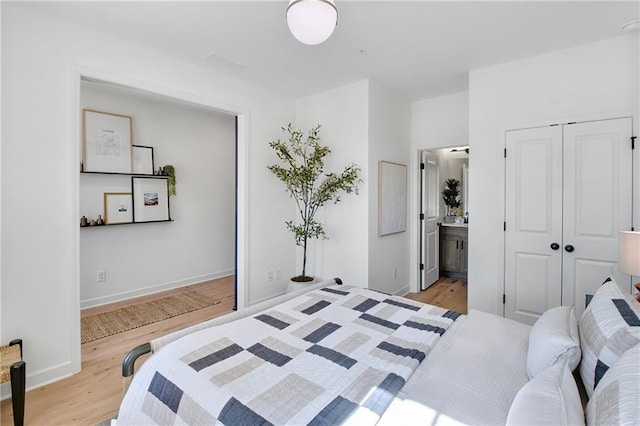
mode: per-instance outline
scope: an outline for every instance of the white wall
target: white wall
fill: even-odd
[[[409,211],[419,211],[419,165],[420,161],[419,152],[423,150],[435,150],[439,148],[468,145],[469,136],[469,96],[468,91],[415,102],[411,106],[411,118],[410,127],[411,131],[410,144],[409,183]],[[419,284],[419,250],[418,219],[410,216],[408,221],[410,231],[409,284],[412,292],[417,292]],[[441,209],[441,215],[446,214]]]
[[[383,237],[378,237],[378,161],[383,160],[404,164],[408,164],[409,105],[384,87],[368,80],[358,82],[309,96],[298,100],[296,111],[296,126],[305,132],[317,124],[321,124],[321,143],[330,147],[332,152],[327,158],[325,170],[339,172],[349,163],[356,163],[362,170],[359,196],[343,195],[341,203],[326,205],[318,214],[318,218],[324,223],[329,239],[312,242],[309,251],[309,273],[324,279],[339,276],[346,284],[362,286],[390,293],[404,294],[408,289],[408,231]],[[393,279],[393,267],[397,267],[397,278]],[[292,215],[296,212],[291,201]]]
[[[59,379],[80,369],[78,226],[78,147],[79,73],[91,74],[95,77],[212,106],[241,114],[241,138],[247,145],[240,147],[240,186],[247,189],[241,196],[239,273],[249,284],[245,292],[246,302],[250,303],[284,291],[287,280],[266,284],[267,270],[279,266],[285,276],[294,272],[294,247],[281,222],[291,211],[285,193],[265,167],[273,157],[267,142],[278,137],[280,125],[293,120],[295,103],[292,99],[208,70],[190,65],[130,43],[116,36],[100,33],[76,23],[64,22],[55,17],[40,14],[38,3],[2,3],[2,301],[1,341],[21,336],[25,341],[29,388]]]
[[[175,165],[177,176],[177,195],[169,197],[172,223],[144,224],[110,227],[86,227],[80,231],[80,298],[82,307],[93,306],[233,274],[235,257],[235,117],[161,97],[154,96],[99,83],[82,82],[80,104],[84,108],[132,116],[133,145],[153,146],[155,168],[168,164]],[[129,176],[91,174],[81,174],[80,179],[80,203],[79,214],[94,219],[100,214],[104,217],[103,192],[131,192],[131,180]],[[97,270],[106,270],[107,280],[98,284],[96,279]]]
[[[469,108],[470,160],[470,203],[474,210],[470,213],[469,246],[469,286],[468,303],[471,308],[502,314],[503,270],[503,256],[504,166],[503,160],[504,135],[505,129],[572,121],[634,115],[634,134],[638,133],[638,109],[639,90],[638,55],[639,49],[637,33],[626,36],[602,41],[523,60],[470,72]],[[640,214],[636,201],[635,218],[636,224],[640,223]],[[638,165],[638,149],[635,149],[635,164]],[[635,185],[637,199],[640,185]],[[636,173],[635,181],[640,182]]]
[[[397,97],[386,88],[371,81],[369,91],[369,211],[368,247],[369,255],[369,288],[392,294],[406,294],[409,290],[409,226],[404,232],[378,237],[378,203],[379,161],[384,160],[408,166],[410,156],[409,147],[409,103]],[[416,212],[409,210],[407,197],[407,225],[411,217],[416,217]],[[395,279],[393,275],[393,267],[398,268]]]
[[[350,163],[356,163],[361,169],[363,182],[359,186],[359,195],[350,194],[341,196],[342,200],[337,204],[328,204],[318,211],[317,218],[324,224],[328,240],[313,240],[308,251],[309,258],[307,268],[309,274],[324,279],[339,277],[347,284],[368,287],[368,243],[366,237],[370,224],[368,218],[369,186],[376,184],[371,181],[368,156],[369,118],[368,114],[369,84],[367,80],[355,83],[299,99],[296,104],[296,127],[305,132],[321,123],[320,143],[329,147],[332,151],[326,158],[325,171],[340,172]],[[292,199],[288,203],[291,219],[297,214]],[[278,227],[284,228],[284,224],[279,224]],[[299,252],[298,259],[302,259]]]

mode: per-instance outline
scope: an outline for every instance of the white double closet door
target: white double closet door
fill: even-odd
[[[616,265],[618,258],[618,233],[622,230],[630,230],[632,225],[632,151],[631,146],[632,126],[631,118],[615,119],[510,131],[506,131],[505,237],[505,316],[531,325],[546,309],[561,305],[575,306],[578,319],[584,309],[587,295],[592,295],[610,274],[617,275],[619,285],[629,276],[618,273]]]

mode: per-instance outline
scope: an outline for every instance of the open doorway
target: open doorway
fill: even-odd
[[[421,151],[420,155],[419,200],[420,205],[419,244],[420,289],[425,302],[437,305],[444,303],[450,303],[454,309],[466,311],[467,287],[467,265],[469,214],[468,192],[469,184],[469,146],[461,146]]]
[[[237,293],[237,221],[238,116],[195,103],[99,80],[83,78],[80,83],[79,104],[81,142],[79,149],[82,159],[84,151],[93,148],[88,141],[84,130],[83,109],[99,111],[105,115],[130,117],[130,143],[149,155],[142,157],[151,163],[151,173],[132,169],[130,173],[88,170],[82,163],[79,184],[78,217],[86,217],[89,226],[81,226],[79,238],[79,292],[81,309],[111,304],[138,297],[157,294],[195,284],[231,278],[234,298]],[[147,193],[159,194],[153,191],[142,191],[144,199],[136,198],[137,182],[146,180],[149,185],[165,179],[162,172],[168,165],[175,166],[176,194],[166,193],[167,216],[161,220],[136,220],[136,207],[163,205],[152,196],[147,204]],[[131,217],[119,217],[116,223],[108,215],[113,201],[124,203],[124,209],[132,209]],[[138,159],[132,153],[133,166]],[[115,140],[126,138],[120,133]]]

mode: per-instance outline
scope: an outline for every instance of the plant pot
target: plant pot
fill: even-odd
[[[288,293],[304,289],[316,283],[316,279],[313,277],[305,277],[297,276],[293,277],[289,280],[289,284],[286,291]]]
[[[449,215],[451,216],[445,216],[444,219],[444,223],[454,223],[455,221],[455,216]]]
[[[301,283],[311,283],[315,281],[315,278],[310,276],[306,276],[300,275],[290,278],[291,283],[292,282]]]

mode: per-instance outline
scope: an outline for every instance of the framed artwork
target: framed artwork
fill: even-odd
[[[154,164],[153,147],[147,146],[136,145],[132,145],[132,173],[139,174],[154,175]]]
[[[165,221],[170,220],[168,186],[168,179],[165,177],[137,177],[132,177],[133,209],[133,222],[142,222]]]
[[[104,219],[106,225],[116,224],[131,223],[133,219],[132,193],[116,192],[112,193],[104,193]]]
[[[378,220],[379,230],[379,236],[403,232],[406,230],[407,181],[407,166],[385,161],[379,161],[378,209],[379,216]]]
[[[83,116],[82,120],[83,126],[83,171],[92,172],[119,173],[131,173],[132,167],[132,117],[87,109],[83,109]]]

